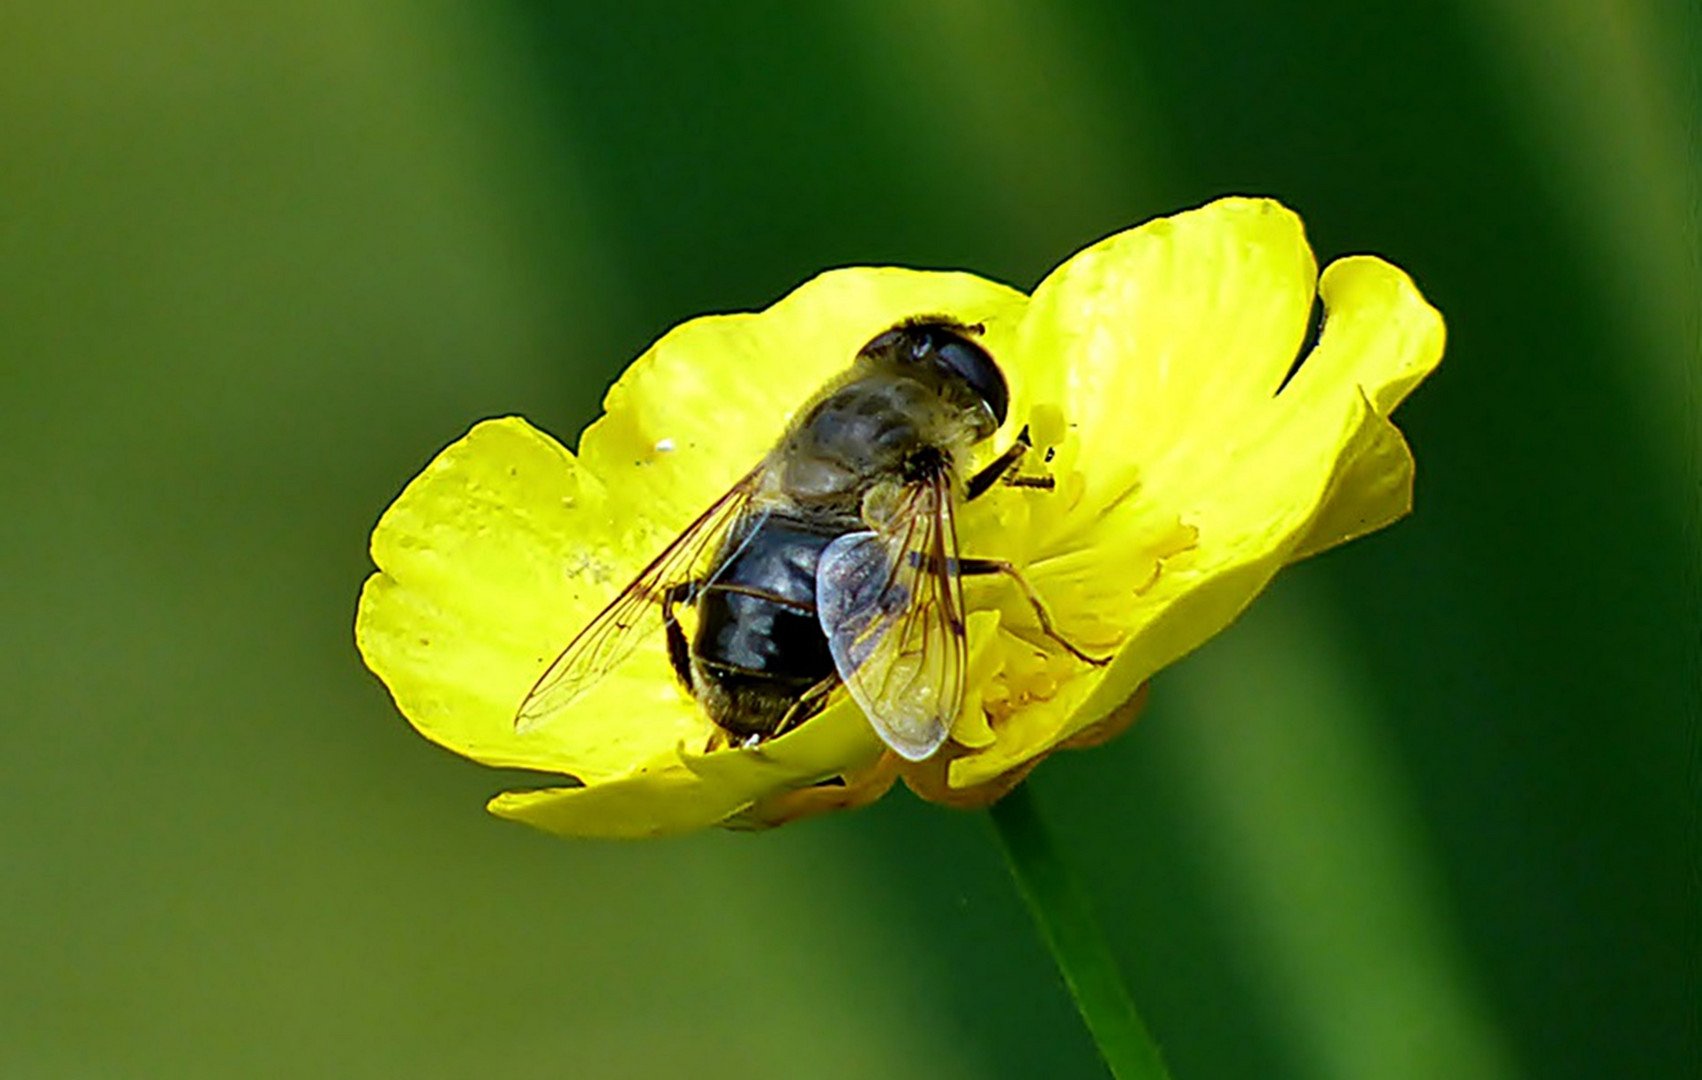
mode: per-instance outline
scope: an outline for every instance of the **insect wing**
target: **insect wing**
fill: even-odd
[[[887,528],[840,536],[824,550],[817,569],[818,616],[840,677],[879,735],[894,751],[909,760],[925,760],[944,742],[964,700],[968,649],[957,559],[957,543],[948,475],[907,487]]]
[[[630,656],[639,643],[664,626],[663,607],[670,591],[680,586],[701,580],[730,529],[743,518],[755,491],[758,471],[753,470],[700,516],[647,565],[631,583],[576,636],[536,682],[520,706],[515,717],[515,729],[522,734],[543,726]]]

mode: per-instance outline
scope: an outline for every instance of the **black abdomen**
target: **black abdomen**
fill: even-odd
[[[728,538],[737,551],[697,598],[698,623],[692,644],[693,677],[713,685],[695,688],[719,726],[739,735],[772,735],[804,693],[836,671],[816,614],[815,573],[822,551],[845,529],[831,529],[777,513],[760,519],[746,541]]]

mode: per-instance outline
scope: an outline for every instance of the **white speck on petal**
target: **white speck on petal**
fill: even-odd
[[[664,453],[673,451],[676,447],[675,441],[671,438],[662,438],[655,443],[654,450],[659,453]]]

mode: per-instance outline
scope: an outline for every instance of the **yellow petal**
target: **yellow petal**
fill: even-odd
[[[1414,387],[1438,365],[1443,353],[1446,332],[1440,314],[1424,300],[1408,276],[1389,264],[1368,255],[1337,260],[1324,271],[1319,290],[1330,313],[1316,349],[1283,392],[1284,397],[1330,392],[1330,388],[1351,380],[1361,389],[1374,411],[1386,418]],[[1381,528],[1410,510],[1413,460],[1400,431],[1385,420],[1357,447],[1354,458],[1339,473],[1326,504],[1291,558],[1301,558]]]
[[[356,640],[369,667],[385,681],[403,714],[428,738],[486,764],[565,772],[588,782],[625,773],[671,750],[680,740],[706,737],[708,723],[676,688],[661,656],[634,656],[557,723],[523,737],[513,731],[514,712],[542,670],[636,568],[622,529],[613,522],[605,490],[559,444],[516,417],[482,423],[439,455],[386,512],[372,535],[372,556],[380,571],[366,583],[357,615]]]
[[[1079,463],[1088,480],[1083,504],[1089,511],[1128,490],[1143,466],[1160,459],[1206,424],[1223,425],[1270,398],[1289,370],[1305,334],[1315,286],[1316,265],[1297,216],[1278,203],[1264,199],[1229,198],[1174,217],[1158,219],[1103,240],[1066,261],[1039,285],[1020,329],[1019,362],[1038,385],[1050,378],[1049,391],[1079,435]]]
[[[884,746],[855,704],[845,695],[836,696],[826,709],[792,731],[754,747],[723,750],[705,754],[684,751],[680,756],[688,768],[707,780],[759,794],[786,787],[812,783],[865,765],[883,753]]]
[[[1407,274],[1377,257],[1361,255],[1338,259],[1327,267],[1318,286],[1328,314],[1318,344],[1282,391],[1283,398],[1339,395],[1346,386],[1359,386],[1377,412],[1387,417],[1440,362],[1445,342],[1445,329],[1440,314],[1424,298]]]
[[[1398,433],[1378,406],[1392,408],[1440,356],[1440,322],[1404,276],[1376,260],[1356,259],[1331,276],[1323,291],[1327,317],[1321,343],[1279,395],[1233,417],[1202,411],[1194,430],[1177,434],[1177,443],[1142,465],[1139,493],[1096,517],[1093,548],[1077,556],[1107,571],[1078,583],[1073,612],[1057,605],[1056,615],[1080,617],[1082,607],[1124,612],[1130,621],[1130,637],[1108,669],[1065,684],[1051,701],[1009,721],[997,745],[951,763],[954,788],[983,783],[1062,742],[1113,710],[1160,668],[1181,657],[1227,625],[1282,567],[1320,539],[1332,540],[1401,508],[1411,461]],[[1197,530],[1197,544],[1167,562],[1158,577],[1143,589],[1111,572],[1120,551],[1143,550],[1165,520],[1179,520]],[[1038,586],[1049,571],[1043,562],[1032,569]],[[1096,596],[1088,591],[1096,580],[1103,590]]]
[[[1215,498],[1202,500],[1199,550],[1191,566],[1162,575],[1147,605],[1150,619],[1121,651],[1065,731],[1071,734],[1104,716],[1157,670],[1175,661],[1227,626],[1289,560],[1325,505],[1326,496],[1341,475],[1387,424],[1356,391],[1344,414],[1333,419],[1320,410],[1308,419],[1293,415],[1251,444],[1267,456],[1260,466],[1211,476]]]
[[[950,736],[952,742],[967,747],[979,748],[992,744],[997,737],[988,723],[984,707],[984,694],[1002,665],[1002,651],[997,648],[1000,616],[996,610],[979,610],[968,612],[965,630],[969,645],[965,677],[966,695],[962,710],[952,726]]]
[[[708,827],[739,811],[752,800],[743,793],[709,784],[681,764],[645,770],[627,777],[585,787],[506,792],[489,801],[487,810],[497,816],[565,836],[618,839],[632,839],[670,835]]]
[[[657,836],[689,831],[720,823],[763,799],[871,765],[884,749],[856,708],[842,701],[785,736],[749,749],[729,749],[698,755],[680,746],[671,760],[622,778],[581,787],[503,793],[487,805],[492,813],[564,835],[617,838]]]

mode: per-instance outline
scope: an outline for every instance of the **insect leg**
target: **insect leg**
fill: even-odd
[[[1056,642],[1075,657],[1093,666],[1103,666],[1110,662],[1110,657],[1096,657],[1086,653],[1057,632],[1043,600],[1017,568],[1007,561],[991,559],[958,559],[957,564],[959,574],[963,576],[976,575],[1001,574],[1008,576],[1018,585],[1034,612],[1042,632]]]
[[[1027,425],[1019,433],[1015,442],[997,458],[970,478],[967,484],[966,501],[974,500],[1001,481],[1011,486],[1052,489],[1054,482],[1051,476],[1025,477],[1015,475],[1015,469],[1022,458],[1032,447]]]
[[[828,698],[840,683],[838,675],[832,674],[822,679],[806,690],[784,715],[774,730],[768,737],[777,737],[819,712],[825,705]]]
[[[697,582],[685,582],[668,587],[661,597],[661,605],[666,634],[669,660],[679,680],[688,692],[695,693],[691,669],[691,661],[689,644],[674,612],[675,605],[694,603],[699,585]]]

